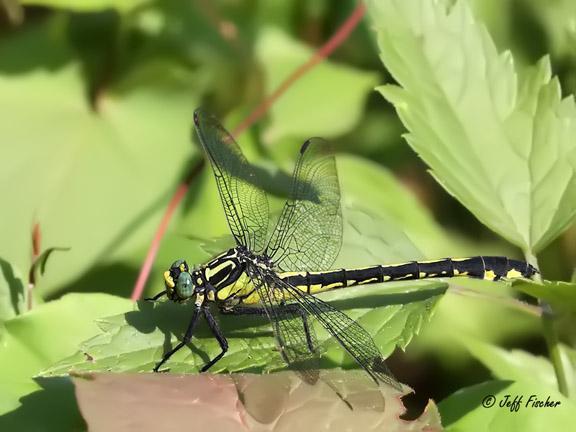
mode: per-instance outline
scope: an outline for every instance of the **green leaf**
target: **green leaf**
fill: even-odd
[[[19,73],[0,72],[0,125],[6,145],[0,148],[0,159],[7,165],[0,171],[0,198],[5,208],[9,208],[0,227],[0,255],[21,268],[30,268],[29,242],[31,221],[36,220],[42,225],[44,245],[68,245],[73,252],[52,257],[50,270],[36,288],[44,295],[53,293],[98,264],[123,258],[149,239],[157,225],[162,210],[194,151],[189,139],[191,119],[195,98],[190,74],[184,76],[179,67],[164,64],[162,72],[152,64],[141,65],[136,82],[128,75],[124,81],[102,92],[96,113],[85,98],[86,86],[79,65],[69,59],[52,68],[26,67]],[[28,50],[31,57],[39,50],[49,51],[47,47],[34,48],[24,32],[17,37],[3,40],[0,46],[0,57],[6,64],[22,55],[20,50]],[[48,28],[41,32],[36,32],[34,37],[52,40],[56,33]],[[14,179],[18,179],[18,193],[14,193]]]
[[[436,259],[444,257],[479,253],[477,242],[466,248],[451,235],[440,228],[431,215],[397,179],[381,166],[359,158],[342,155],[338,157],[338,165],[345,218],[349,223],[345,225],[344,244],[335,267],[362,266],[378,263],[388,264],[417,259]],[[462,366],[462,359],[468,359],[469,355],[456,338],[458,333],[465,330],[484,339],[499,341],[534,334],[539,328],[539,323],[534,317],[507,307],[508,301],[513,302],[513,290],[505,283],[456,278],[449,283],[475,290],[476,295],[463,295],[460,291],[450,290],[434,310],[434,318],[415,342],[417,346],[435,354],[450,367]],[[498,245],[492,248],[485,254],[505,253]],[[388,289],[391,285],[384,285],[382,289]],[[377,220],[371,220],[373,215],[377,215]],[[357,215],[350,220],[349,214]],[[375,245],[372,239],[378,239]],[[374,255],[369,251],[378,251]]]
[[[576,315],[576,283],[571,283],[559,281],[548,281],[544,280],[542,283],[538,283],[530,281],[519,281],[513,284],[513,287],[518,290],[548,303],[554,306],[554,310],[569,312]]]
[[[20,4],[28,6],[41,6],[66,9],[79,12],[87,12],[102,11],[108,9],[115,9],[120,12],[128,12],[151,1],[152,0],[20,0]]]
[[[25,304],[25,287],[20,272],[7,261],[1,258],[0,259],[0,325],[4,321],[12,318],[24,312]],[[0,329],[0,335],[3,333]]]
[[[567,399],[557,391],[549,389],[543,389],[541,385],[530,382],[490,381],[478,385],[461,389],[438,404],[445,431],[464,431],[468,430],[481,431],[507,430],[512,431],[520,430],[524,431],[561,430],[576,420],[576,404],[571,399]],[[544,402],[560,402],[553,407],[533,407],[534,400]],[[517,412],[512,404],[515,398],[518,403]],[[506,406],[507,401],[511,402],[511,406]],[[489,406],[483,407],[483,401]]]
[[[189,236],[188,238],[195,241],[199,242],[200,248],[210,256],[214,256],[220,253],[225,250],[229,249],[235,246],[234,237],[230,234],[217,237],[210,239],[206,239],[200,238],[193,236]]]
[[[270,123],[265,136],[267,140],[274,141],[287,137],[307,138],[312,136],[335,137],[351,130],[358,121],[362,113],[365,100],[369,92],[377,82],[375,74],[361,71],[344,65],[340,65],[325,60],[297,79],[286,93],[274,103],[270,110]],[[267,96],[274,92],[288,76],[312,57],[313,50],[291,39],[286,35],[270,27],[261,31],[256,47],[256,54],[266,73],[265,87]],[[303,115],[303,107],[308,107],[305,115]]]
[[[460,340],[468,349],[475,358],[491,371],[494,377],[502,380],[527,381],[536,383],[543,388],[545,387],[557,391],[558,383],[554,368],[549,359],[541,356],[537,356],[522,350],[505,350],[496,346],[468,337],[461,335]],[[576,358],[572,349],[560,344],[559,346],[565,368],[569,390],[569,395],[574,395],[576,390]]]
[[[334,266],[363,266],[380,263],[405,261],[423,254],[403,229],[418,239],[421,234],[443,238],[439,229],[413,198],[382,168],[357,158],[342,157],[338,161],[344,195],[344,243],[341,254]],[[84,343],[78,353],[59,362],[44,372],[46,376],[65,374],[72,370],[80,372],[106,371],[125,372],[143,372],[151,370],[169,346],[173,346],[183,335],[191,315],[191,306],[166,303],[155,306],[142,302],[137,311],[109,318],[100,323],[102,334]],[[322,297],[355,319],[369,331],[384,354],[389,355],[396,346],[405,348],[430,320],[436,304],[447,288],[445,282],[433,281],[415,283],[411,282],[355,287],[323,294]],[[221,316],[219,320],[223,331],[229,341],[229,351],[210,371],[223,371],[270,370],[285,367],[276,350],[270,326],[265,320],[246,317]],[[199,368],[220,352],[220,347],[210,331],[201,323],[190,347],[180,350],[167,365],[173,372],[190,372]],[[339,366],[351,367],[355,364],[335,343],[325,345],[324,365],[328,367]],[[368,184],[388,187],[388,195],[380,194]],[[329,336],[318,326],[319,341],[324,342]]]
[[[442,3],[425,0],[389,0],[367,3],[377,30],[382,61],[401,86],[387,85],[378,88],[384,97],[394,105],[409,133],[406,137],[407,141],[429,166],[434,177],[484,224],[525,251],[537,253],[573,222],[576,212],[576,108],[572,97],[562,98],[558,80],[551,78],[549,59],[545,59],[521,74],[516,73],[510,52],[499,54],[484,27],[475,22],[465,1],[459,1],[447,12]]]
[[[349,241],[349,233],[359,234],[356,241],[361,244],[365,242],[367,237],[381,237],[385,235],[395,236],[396,240],[387,240],[387,246],[376,249],[378,255],[370,257],[351,252],[347,244],[342,249],[340,258],[335,265],[357,265],[364,266],[371,263],[391,263],[422,258],[440,258],[444,256],[452,256],[460,249],[440,227],[426,208],[420,204],[410,191],[397,180],[391,173],[375,163],[353,156],[338,156],[338,170],[342,193],[342,204],[345,211],[357,209],[369,216],[374,215],[383,220],[380,224],[375,221],[365,224],[361,222],[350,231],[345,231],[344,242]]]
[[[119,313],[133,307],[132,303],[125,299],[102,294],[69,294],[58,300],[41,305],[31,311],[5,322],[0,347],[0,380],[2,384],[2,392],[0,392],[0,415],[13,410],[20,406],[19,399],[30,393],[35,392],[42,387],[30,378],[59,359],[73,353],[81,341],[94,334],[98,331],[93,319],[113,313]],[[22,416],[26,413],[39,421],[43,419],[38,413],[29,413],[25,405],[21,410]],[[1,430],[14,430],[10,428]]]
[[[409,354],[416,356],[422,361],[429,361],[429,356],[433,355],[446,369],[461,373],[469,374],[470,354],[461,340],[463,334],[484,341],[495,343],[506,343],[511,340],[524,340],[541,335],[541,324],[537,315],[515,306],[519,301],[515,299],[514,292],[509,285],[501,281],[495,282],[463,278],[455,278],[448,280],[450,287],[435,311],[434,319],[410,348]]]
[[[179,305],[169,302],[165,302],[157,305],[141,302],[138,310],[107,318],[99,322],[102,333],[83,343],[77,353],[59,362],[42,372],[42,376],[56,376],[66,374],[72,370],[78,372],[111,371],[116,372],[151,372],[156,363],[160,360],[167,344],[173,346],[182,338],[191,315],[191,308],[189,304]],[[273,341],[268,335],[258,336],[264,329],[258,327],[254,320],[239,320],[235,317],[222,316],[218,318],[222,329],[229,340],[229,351],[225,357],[213,367],[214,373],[225,369],[231,372],[251,368],[262,368],[266,365],[279,367],[281,363],[275,354]],[[220,347],[203,322],[195,333],[192,350],[185,348],[176,353],[167,365],[171,371],[183,373],[192,370],[199,370],[208,358],[212,358],[220,352]],[[240,335],[235,337],[231,330],[239,331]]]
[[[63,247],[53,247],[45,250],[36,258],[32,265],[31,272],[35,273],[39,271],[40,275],[44,275],[48,259],[52,254],[53,252],[58,251],[62,252],[69,251],[71,248]]]
[[[576,19],[576,4],[571,0],[559,0],[552,2],[543,2],[536,0],[524,0],[527,9],[533,19],[537,20],[545,33],[550,50],[553,55],[559,57],[568,57],[575,55],[576,29],[574,22]]]
[[[550,2],[545,2],[538,0],[469,0],[476,17],[486,24],[498,47],[508,47],[514,53],[516,62],[524,63],[545,52],[551,52],[554,62],[575,54],[576,28],[573,23],[576,18],[576,4],[571,0],[557,0]]]
[[[539,384],[542,388],[545,387],[556,390],[557,388],[557,382],[552,364],[547,358],[541,356],[537,356],[522,350],[505,350],[491,344],[485,343],[469,337],[462,337],[462,343],[466,346],[473,356],[492,372],[495,378],[503,380],[520,381],[530,381]]]
[[[71,371],[80,372],[110,371],[117,372],[149,372],[160,359],[168,346],[174,346],[183,336],[191,315],[191,305],[164,302],[155,306],[142,302],[139,306],[139,310],[108,318],[100,322],[102,333],[82,344],[79,352],[57,363],[43,372],[42,376],[57,376],[66,374]],[[415,288],[413,283],[395,284],[386,289],[382,286],[367,286],[336,291],[320,296],[355,319],[370,332],[385,355],[389,355],[397,345],[403,349],[430,319],[435,305],[444,292],[446,285],[441,282],[430,282]],[[284,364],[275,349],[275,344],[269,324],[263,319],[222,315],[219,318],[220,326],[229,343],[229,352],[210,370],[214,372],[226,371],[231,372],[253,370],[272,370],[282,368]],[[208,360],[220,353],[220,347],[208,328],[202,323],[195,333],[191,348],[184,348],[172,357],[167,365],[171,371],[181,373],[199,370]],[[327,346],[323,359],[325,366],[353,366],[354,364],[334,342]],[[323,343],[329,335],[317,325],[319,342]]]

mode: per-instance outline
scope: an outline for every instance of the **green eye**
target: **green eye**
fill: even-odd
[[[191,296],[193,292],[192,276],[187,272],[182,272],[178,277],[175,288],[177,294],[181,299],[185,299]]]

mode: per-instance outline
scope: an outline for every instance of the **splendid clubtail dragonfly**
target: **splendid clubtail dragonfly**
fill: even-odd
[[[199,319],[203,316],[221,348],[221,352],[206,364],[200,371],[206,371],[225,355],[228,343],[209,307],[209,303],[216,303],[221,313],[239,315],[260,315],[268,317],[272,325],[280,354],[290,367],[302,370],[312,369],[320,354],[312,321],[318,321],[352,358],[376,381],[400,387],[388,369],[378,348],[369,333],[352,318],[313,295],[320,292],[354,286],[402,280],[464,276],[490,280],[522,278],[530,278],[538,271],[526,262],[495,256],[479,256],[468,258],[454,258],[350,269],[329,270],[340,250],[342,235],[342,220],[339,185],[335,160],[322,139],[315,138],[306,141],[301,148],[292,179],[291,193],[273,230],[268,235],[269,215],[267,195],[258,187],[254,168],[248,163],[234,139],[214,117],[198,109],[194,114],[194,124],[201,144],[211,164],[229,227],[237,246],[192,270],[184,260],[176,260],[164,274],[166,290],[148,300],[156,300],[165,295],[174,302],[193,300],[194,306],[192,318],[181,342],[168,351],[153,370],[157,372],[173,354],[190,342]]]

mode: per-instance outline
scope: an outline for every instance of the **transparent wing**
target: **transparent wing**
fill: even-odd
[[[334,308],[330,305],[314,296],[305,293],[276,277],[274,284],[283,291],[286,298],[298,304],[319,322],[371,377],[377,382],[382,382],[401,390],[401,386],[387,367],[379,350],[369,333],[359,324],[344,313]]]
[[[300,155],[294,171],[291,195],[285,205],[271,237],[266,250],[275,266],[283,271],[326,270],[332,265],[340,249],[342,236],[342,219],[340,203],[340,191],[334,155],[328,152],[328,144],[323,140],[316,137],[305,142],[300,151]]]
[[[308,324],[307,311],[297,304],[289,304],[284,297],[286,292],[276,284],[279,279],[249,263],[246,270],[251,279],[260,298],[260,302],[272,324],[280,353],[287,364],[293,369],[298,370],[306,381],[313,383],[318,380],[319,349],[313,327]]]
[[[268,225],[268,202],[265,192],[256,186],[256,176],[253,168],[247,161],[234,139],[214,117],[199,109],[194,112],[194,122],[201,144],[209,159],[212,167],[227,220],[231,231],[237,243],[246,246],[254,252],[262,251],[266,240]]]

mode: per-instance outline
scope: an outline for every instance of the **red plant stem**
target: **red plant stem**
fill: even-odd
[[[312,57],[305,63],[292,72],[280,85],[277,89],[252,111],[250,115],[233,130],[232,135],[237,136],[261,118],[268,110],[285,92],[289,88],[299,79],[312,68],[331,54],[336,48],[342,44],[364,16],[366,9],[363,3],[359,2],[357,6],[346,20],[326,43],[316,51]]]
[[[364,16],[366,10],[363,3],[359,2],[355,9],[329,40],[323,46],[319,48],[309,60],[298,68],[282,82],[280,86],[259,105],[233,130],[232,135],[238,136],[263,116],[267,111],[293,84],[312,68],[331,54],[336,48],[342,44]],[[198,164],[188,176],[186,180],[179,185],[168,206],[156,231],[137,279],[131,297],[131,301],[137,301],[141,296],[143,291],[162,240],[174,212],[186,194],[192,180],[203,164]]]
[[[38,258],[40,254],[41,248],[41,238],[42,238],[40,226],[38,222],[35,222],[33,226],[32,233],[32,250],[31,265],[28,277],[28,284],[26,296],[27,300],[27,310],[31,310],[33,306],[32,295],[32,291],[36,284],[36,279],[34,271],[34,263]]]
[[[172,216],[187,192],[191,181],[192,176],[188,176],[188,178],[180,184],[172,197],[158,226],[143,264],[141,268],[132,293],[131,298],[132,301],[137,301],[141,296],[153,265],[156,256],[162,239],[163,238]],[[204,165],[201,162],[198,166]]]
[[[32,254],[33,260],[37,258],[40,254],[41,250],[41,231],[40,226],[38,222],[36,222],[33,227],[32,234]]]

